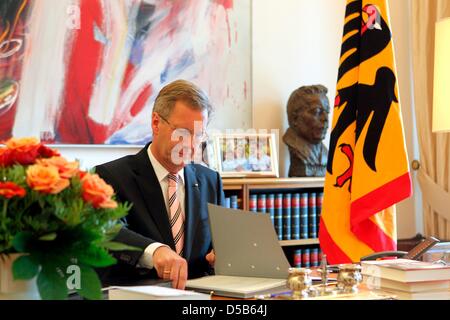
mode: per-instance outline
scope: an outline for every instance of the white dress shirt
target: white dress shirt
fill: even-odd
[[[168,200],[168,172],[154,156],[151,150],[150,145],[147,150],[148,155],[161,187],[162,193],[164,197],[164,200],[168,214],[170,215]],[[138,267],[142,267],[150,269],[154,268],[153,261],[153,255],[156,249],[162,246],[168,247],[167,245],[160,243],[156,242],[149,245],[145,250],[138,263]],[[185,210],[185,192],[184,173],[184,169],[181,169],[178,173],[177,197],[178,197],[183,213]]]

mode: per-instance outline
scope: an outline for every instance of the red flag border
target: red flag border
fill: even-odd
[[[406,173],[378,188],[358,199],[354,201],[352,201],[350,210],[351,214],[350,220],[352,227],[359,224],[373,215],[411,196],[412,194],[412,183],[410,173],[406,171]],[[385,195],[391,195],[388,197]]]
[[[390,250],[396,250],[396,239],[392,239],[391,235],[388,235],[375,223],[369,218],[375,214],[411,196],[412,192],[412,185],[410,173],[408,172],[351,203],[350,220],[352,233],[376,252]],[[386,198],[386,194],[391,196]]]
[[[322,216],[320,220],[319,233],[319,239],[321,250],[325,253],[327,257],[327,261],[329,264],[344,263],[352,263],[351,260],[332,238],[328,231],[326,227],[325,222]]]

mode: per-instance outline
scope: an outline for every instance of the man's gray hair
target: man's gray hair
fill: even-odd
[[[168,119],[171,114],[176,102],[181,101],[194,110],[207,111],[208,119],[209,119],[212,112],[212,106],[207,96],[202,89],[190,82],[185,80],[176,80],[163,87],[156,98],[154,104],[153,111]]]

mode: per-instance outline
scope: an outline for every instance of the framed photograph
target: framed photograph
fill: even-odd
[[[218,171],[222,177],[278,177],[278,156],[276,151],[275,134],[264,134],[252,133],[248,134],[240,133],[235,134],[217,134],[212,136],[212,147],[213,151],[210,158],[210,163],[211,167]]]

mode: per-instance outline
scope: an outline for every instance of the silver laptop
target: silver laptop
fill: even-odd
[[[188,280],[186,288],[206,292],[214,291],[218,295],[247,298],[259,294],[274,292],[286,291],[286,281],[290,265],[279,243],[274,227],[268,214],[257,213],[233,209],[229,209],[214,205],[208,203],[209,217],[213,245],[216,257],[215,264],[215,276],[209,276],[198,279]]]
[[[219,275],[227,275],[253,277],[275,278],[286,279],[290,265],[278,241],[278,238],[269,215],[265,214],[226,208],[210,204],[208,204],[209,216],[213,245],[216,257],[215,266],[215,272]]]

